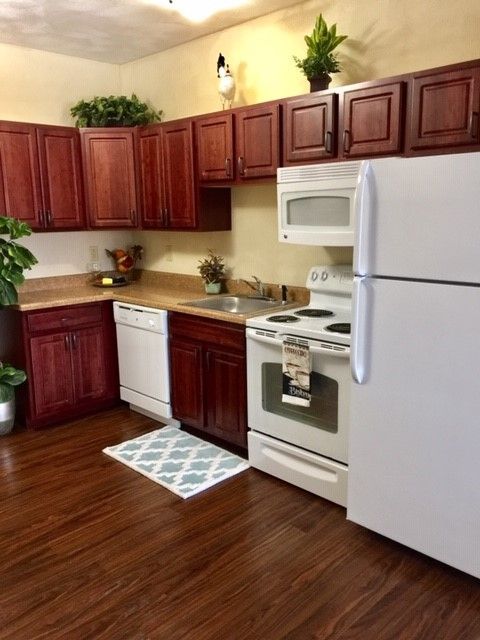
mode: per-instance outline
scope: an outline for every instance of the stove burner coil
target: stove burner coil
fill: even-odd
[[[306,308],[301,310],[293,312],[295,315],[303,317],[325,317],[334,315],[333,311],[322,309],[310,308]]]
[[[279,323],[291,323],[298,322],[299,320],[300,319],[290,315],[275,315],[267,318],[267,321]]]
[[[350,334],[351,330],[351,324],[349,323],[335,323],[325,327],[325,329],[331,332],[334,332],[344,334]]]

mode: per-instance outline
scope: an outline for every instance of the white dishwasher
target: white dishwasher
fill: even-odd
[[[168,311],[114,301],[114,315],[116,326],[119,366],[120,388],[120,398],[130,403],[131,408],[163,422],[172,423],[171,416],[168,341]]]

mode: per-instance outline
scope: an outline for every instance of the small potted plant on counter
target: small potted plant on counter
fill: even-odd
[[[328,27],[321,13],[316,19],[315,26],[311,35],[305,35],[304,38],[308,48],[306,57],[303,59],[294,56],[296,66],[301,69],[306,76],[310,83],[311,91],[326,90],[331,80],[330,73],[335,73],[342,70],[335,54],[332,53],[335,48],[349,36],[336,34],[336,23],[329,28]]]
[[[221,285],[221,281],[225,274],[225,270],[224,257],[217,255],[216,256],[210,248],[208,254],[205,258],[199,261],[198,269],[205,284],[206,293],[211,294],[216,294],[220,293]]]

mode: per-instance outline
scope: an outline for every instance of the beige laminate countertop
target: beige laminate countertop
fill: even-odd
[[[184,313],[226,321],[244,325],[249,318],[282,309],[293,308],[303,303],[299,300],[283,306],[279,300],[279,307],[273,307],[247,314],[238,314],[182,305],[181,303],[197,300],[207,297],[203,290],[194,290],[189,286],[181,286],[181,282],[170,279],[164,284],[150,281],[135,281],[125,286],[102,288],[70,279],[72,284],[68,285],[69,278],[65,278],[65,282],[56,277],[56,288],[50,286],[43,288],[40,281],[36,287],[31,286],[25,291],[21,290],[19,294],[19,301],[16,307],[22,311],[28,311],[68,305],[80,304],[111,300]]]

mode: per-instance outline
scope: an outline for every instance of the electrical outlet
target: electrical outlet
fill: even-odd
[[[99,258],[98,250],[98,246],[94,245],[95,246],[89,246],[89,255],[90,261],[95,262],[97,262]]]
[[[99,272],[100,270],[100,264],[97,262],[90,262],[88,263],[87,264],[87,272]]]
[[[165,248],[165,260],[168,262],[172,262],[173,260],[173,246],[171,245],[166,245]]]

